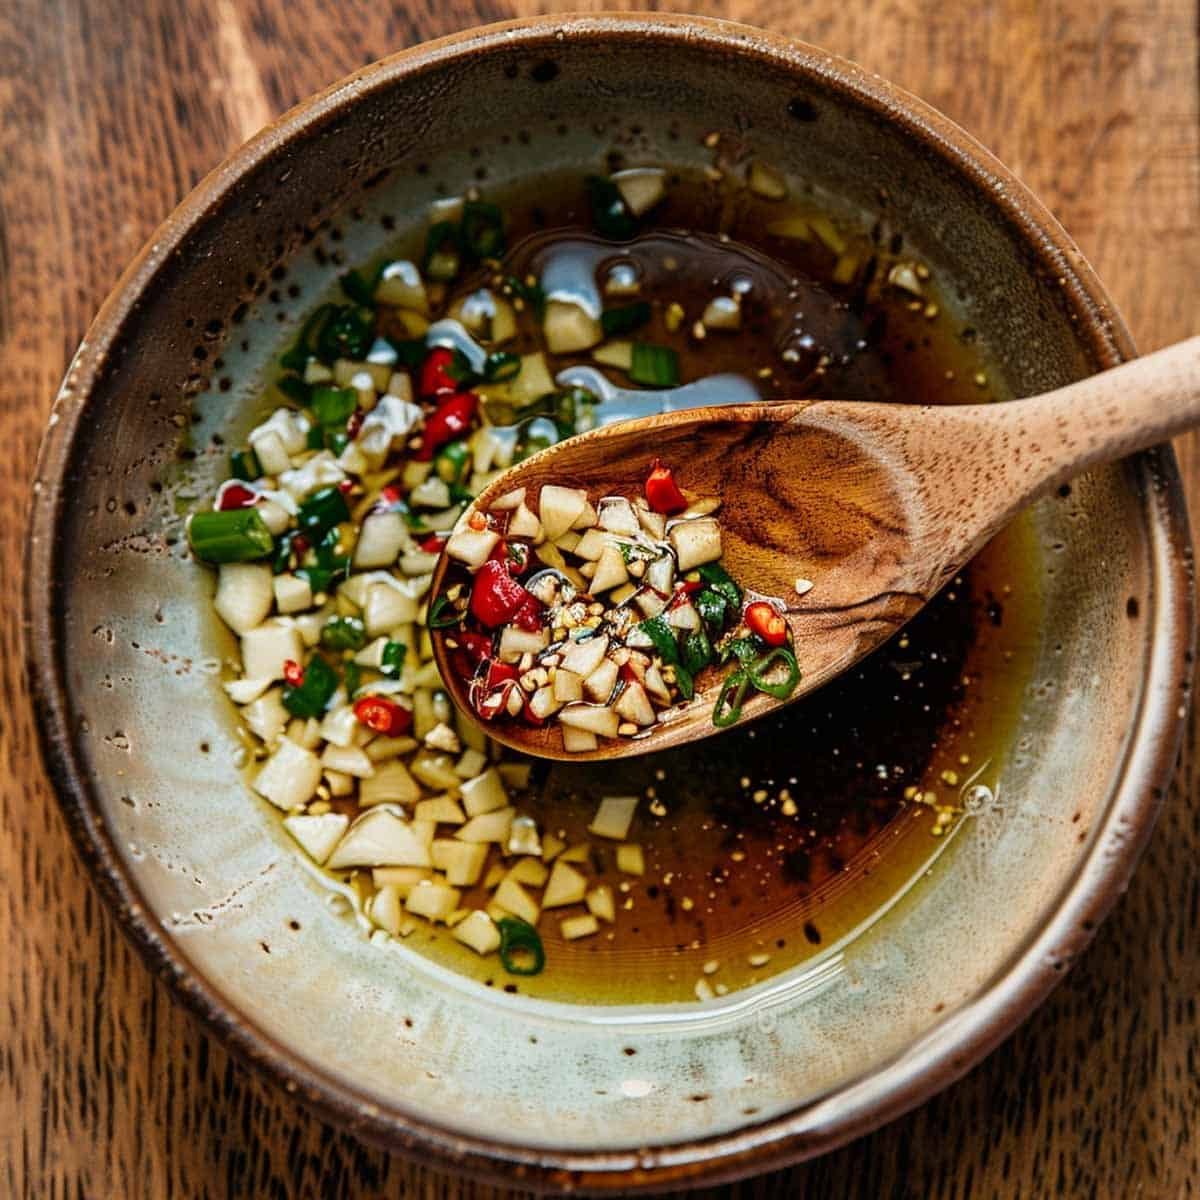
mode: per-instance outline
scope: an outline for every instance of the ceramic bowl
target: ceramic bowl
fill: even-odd
[[[446,1166],[535,1186],[628,1192],[738,1176],[820,1153],[888,1120],[967,1071],[1049,992],[1125,885],[1154,819],[1182,728],[1192,621],[1188,531],[1174,459],[1166,447],[1090,475],[1032,512],[1032,554],[1046,614],[1013,743],[993,769],[993,787],[911,889],[810,965],[712,1003],[600,1008],[496,994],[395,947],[380,949],[337,914],[232,765],[233,727],[216,678],[222,652],[203,613],[211,581],[186,558],[181,513],[224,463],[212,436],[237,437],[245,407],[288,334],[345,263],[365,258],[443,192],[583,162],[599,165],[609,147],[698,166],[708,130],[732,131],[789,174],[814,181],[852,211],[887,209],[1002,361],[1006,393],[1020,396],[1055,387],[1132,355],[1130,336],[1082,256],[1040,203],[966,133],[916,99],[823,51],[743,27],[693,18],[602,16],[524,21],[465,33],[388,58],[294,109],[218,167],[167,220],[122,278],[82,343],[56,402],[40,460],[29,545],[28,656],[48,769],[90,875],[149,964],[230,1048],[326,1115],[371,1139]]]

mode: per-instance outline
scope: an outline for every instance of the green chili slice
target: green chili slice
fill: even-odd
[[[430,227],[427,235],[423,261],[423,269],[426,276],[437,281],[448,282],[458,274],[462,258],[459,229],[457,225],[451,222],[437,222]]]
[[[675,676],[675,682],[683,698],[690,701],[694,696],[695,691],[692,673],[681,663],[676,663],[673,668]]]
[[[200,512],[193,515],[188,525],[188,540],[193,553],[203,561],[216,564],[251,561],[263,558],[271,554],[274,547],[274,539],[258,511],[253,507],[233,510]]]
[[[299,506],[298,521],[301,529],[312,538],[320,538],[338,524],[349,520],[350,514],[343,494],[336,485],[329,485],[314,492]]]
[[[522,976],[534,976],[541,972],[545,964],[545,953],[541,938],[533,926],[516,917],[503,917],[496,923],[501,939],[499,957],[503,967],[510,974]]]
[[[355,411],[357,407],[357,395],[353,389],[324,386],[318,386],[312,390],[310,406],[319,424],[324,427],[342,426]]]
[[[651,314],[650,304],[644,300],[623,306],[604,310],[600,318],[602,330],[606,337],[620,336],[641,327],[649,321]]]
[[[367,273],[357,270],[352,270],[342,275],[339,281],[343,291],[350,300],[359,305],[370,308],[374,303],[374,294],[379,282],[383,268],[383,263],[375,271]]]
[[[466,440],[457,440],[446,444],[440,449],[435,457],[434,468],[438,476],[449,484],[460,483],[469,467],[471,456]]]
[[[338,685],[338,674],[319,656],[314,656],[305,667],[302,684],[296,685],[284,685],[281,698],[284,706],[292,715],[308,719],[322,716]]]
[[[308,406],[310,395],[310,386],[298,375],[287,374],[277,379],[275,386],[287,397],[303,405]]]
[[[483,373],[484,379],[490,382],[504,382],[515,378],[521,368],[521,361],[520,356],[514,353],[505,351],[495,351],[488,355],[484,364]]]
[[[611,240],[628,240],[636,234],[638,226],[637,221],[626,205],[618,187],[611,179],[600,176],[589,176],[586,181],[594,226],[601,235]]]
[[[319,357],[328,364],[340,358],[359,360],[365,356],[373,339],[372,322],[353,306],[337,306],[322,327],[316,341],[316,350]]]
[[[380,669],[382,674],[390,678],[397,678],[401,673],[405,660],[407,647],[404,643],[388,640],[382,652]]]
[[[397,354],[397,364],[410,369],[418,368],[428,354],[428,350],[423,339],[399,339],[385,338],[387,342]]]
[[[322,644],[331,649],[338,650],[359,650],[366,644],[365,626],[359,618],[347,616],[335,616],[328,620],[321,629],[320,638]]]
[[[459,612],[454,607],[448,596],[443,593],[434,598],[430,606],[427,617],[427,627],[431,629],[443,629],[455,627],[461,623],[465,616],[465,612]]]
[[[749,680],[757,690],[780,700],[787,699],[795,689],[801,677],[797,661],[792,650],[784,645],[772,649],[749,665],[747,669]],[[786,667],[786,675],[782,680],[773,682],[766,678],[767,673],[781,663]]]
[[[735,657],[743,666],[747,665],[757,657],[760,651],[760,646],[755,640],[749,637],[735,639],[724,646],[720,655],[720,662],[724,663]]]
[[[231,473],[234,478],[246,482],[252,482],[261,477],[262,473],[258,459],[253,449],[235,451],[231,456]]]
[[[632,350],[632,361],[629,374],[633,382],[654,387],[676,387],[679,383],[679,374],[678,355],[674,349],[658,344],[634,342]]]
[[[740,669],[731,673],[723,683],[714,706],[712,717],[713,724],[720,728],[728,727],[736,723],[741,717],[742,707],[746,692],[750,685],[750,680],[745,670]]]
[[[500,257],[505,250],[505,237],[502,212],[496,205],[477,201],[468,201],[464,206],[461,221],[461,240],[467,253],[477,260]]]
[[[317,343],[326,322],[336,312],[336,306],[329,304],[322,304],[306,321],[292,347],[280,357],[280,364],[286,368],[298,372],[303,372],[310,357],[316,353]]]
[[[317,424],[308,429],[305,438],[306,448],[312,450],[319,450],[324,448],[325,442],[325,432],[323,428]]]

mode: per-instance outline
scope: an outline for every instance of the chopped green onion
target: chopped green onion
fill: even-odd
[[[720,633],[724,626],[728,607],[726,596],[721,592],[710,586],[705,586],[691,598],[693,603],[711,634],[715,636]]]
[[[610,179],[599,176],[589,176],[586,181],[594,226],[601,235],[612,240],[628,240],[636,234],[638,226],[636,219],[630,212],[617,186]]]
[[[742,592],[739,586],[719,563],[714,562],[704,564],[697,568],[700,578],[711,587],[724,596],[731,609],[739,609],[742,601]]]
[[[334,575],[348,576],[351,560],[349,555],[338,551],[339,533],[337,527],[329,529],[314,548],[314,552],[318,566]]]
[[[499,955],[503,967],[508,973],[523,976],[539,975],[545,964],[545,953],[541,938],[533,926],[516,917],[503,917],[496,923],[501,939]]]
[[[506,247],[502,211],[496,205],[475,201],[469,201],[464,205],[461,223],[461,241],[467,253],[477,260],[500,257]]]
[[[344,425],[357,408],[357,395],[353,389],[320,386],[313,389],[310,406],[320,425],[326,427]]]
[[[320,538],[329,530],[338,524],[349,520],[350,514],[343,494],[336,485],[330,485],[316,491],[299,506],[298,522],[302,530],[312,538]]]
[[[677,664],[679,660],[678,647],[674,631],[664,618],[660,615],[641,622],[637,627],[643,633],[650,638],[655,650],[666,664]]]
[[[354,303],[367,307],[373,306],[374,294],[379,282],[383,268],[382,264],[374,271],[366,275],[358,270],[352,270],[341,276],[339,281],[343,291]]]
[[[318,341],[326,323],[336,310],[336,306],[329,304],[323,304],[316,309],[303,326],[294,345],[280,357],[280,364],[286,368],[298,372],[303,372],[310,358],[315,354]]]
[[[340,358],[359,360],[365,356],[373,339],[373,323],[357,309],[350,306],[336,307],[321,329],[316,344],[318,356],[328,364]]]
[[[427,617],[427,626],[431,629],[442,629],[455,627],[463,621],[466,613],[457,611],[448,597],[443,593],[434,598],[430,606]]]
[[[757,690],[780,700],[787,699],[795,689],[801,677],[797,661],[792,650],[785,646],[779,646],[772,649],[748,666],[749,680]],[[766,675],[781,662],[786,668],[786,676],[781,680],[773,682],[767,680]]]
[[[231,456],[231,473],[234,478],[246,482],[252,482],[261,477],[262,473],[258,459],[253,449],[235,451]]]
[[[404,643],[388,640],[382,652],[380,669],[382,674],[390,678],[398,678],[401,672],[405,661],[407,647]]]
[[[702,629],[688,632],[682,640],[681,655],[681,663],[690,675],[694,675],[713,661],[714,654],[712,645]]]
[[[305,436],[305,444],[307,449],[314,450],[319,450],[324,448],[325,442],[325,432],[323,428],[317,424],[309,428]]]
[[[331,649],[338,650],[359,650],[366,644],[366,633],[364,624],[359,618],[347,616],[334,616],[322,627],[320,637],[321,643]]]
[[[744,670],[739,669],[731,673],[724,682],[715,703],[711,720],[716,727],[724,728],[734,724],[741,718],[742,706],[746,692],[750,685],[750,679]]]
[[[606,337],[618,336],[635,330],[648,322],[651,315],[651,308],[649,302],[639,301],[625,306],[609,309],[602,312],[600,320],[603,332]]]
[[[274,547],[274,539],[258,511],[254,507],[221,511],[200,512],[193,515],[188,525],[188,540],[194,554],[202,561],[213,563],[230,563],[257,560],[270,555]]]
[[[502,382],[514,379],[521,369],[521,360],[519,355],[505,351],[497,351],[488,355],[485,361],[483,371],[484,379],[490,382]]]
[[[302,682],[298,685],[284,685],[281,698],[283,705],[292,715],[303,718],[316,718],[323,714],[338,685],[338,674],[318,655],[314,655],[305,668]]]
[[[423,271],[429,278],[443,282],[451,281],[458,273],[461,263],[460,235],[458,226],[451,222],[438,222],[431,226],[427,235],[423,263]]]
[[[675,350],[669,347],[648,343],[634,342],[632,349],[632,361],[629,375],[634,382],[653,387],[674,387],[679,385],[678,357]]]

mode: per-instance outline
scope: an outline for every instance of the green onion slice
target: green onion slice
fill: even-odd
[[[636,342],[632,348],[632,362],[629,374],[634,382],[653,387],[674,387],[679,385],[679,369],[677,352],[672,348],[655,344]]]
[[[319,357],[328,364],[340,358],[360,360],[365,356],[373,340],[373,322],[355,307],[351,306],[337,306],[322,327],[316,341],[316,350]]]
[[[405,659],[407,647],[402,643],[389,640],[385,646],[381,658],[380,672],[390,678],[397,678],[401,673]]]
[[[749,665],[747,669],[750,681],[757,690],[780,700],[788,699],[802,676],[795,656],[791,649],[785,646],[780,646],[772,649]],[[783,664],[786,669],[784,677],[778,680],[768,680],[767,674],[777,670],[779,664]]]
[[[733,725],[741,718],[742,707],[746,692],[750,685],[750,680],[745,670],[740,669],[731,673],[724,682],[715,703],[712,715],[712,721],[715,726],[723,728]]]
[[[500,961],[507,973],[523,976],[534,976],[541,972],[545,964],[545,953],[541,938],[533,926],[516,917],[503,917],[496,923],[501,939],[499,950]]]
[[[191,549],[198,559],[212,564],[252,561],[271,555],[274,546],[274,538],[255,507],[231,510],[200,512],[193,515],[188,525],[188,538]]]

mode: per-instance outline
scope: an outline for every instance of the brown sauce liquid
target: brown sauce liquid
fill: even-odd
[[[926,869],[941,847],[930,807],[904,799],[907,788],[936,792],[938,803],[953,804],[971,777],[994,785],[996,767],[1011,739],[1036,642],[1040,608],[1034,579],[1037,546],[1020,521],[999,537],[897,637],[840,679],[774,717],[683,749],[597,766],[537,762],[529,791],[514,801],[547,831],[595,846],[590,874],[614,887],[618,920],[593,937],[567,943],[558,935],[560,917],[579,910],[548,911],[538,925],[546,948],[546,969],[533,979],[506,975],[495,956],[482,960],[442,931],[422,925],[405,944],[497,989],[551,999],[614,1004],[694,999],[697,979],[731,992],[818,957],[887,906]],[[858,235],[839,227],[859,265],[854,284],[831,282],[838,256],[819,240],[787,241],[761,233],[790,208],[693,180],[676,178],[650,229],[632,248],[645,282],[641,298],[655,300],[652,323],[633,336],[679,347],[682,383],[728,370],[751,377],[765,398],[809,396],[954,404],[992,399],[984,347],[945,306],[935,279],[926,283],[924,301],[870,283],[901,247],[878,228]],[[577,178],[541,182],[530,193],[490,197],[505,206],[513,246],[505,270],[519,276],[567,240],[593,245],[581,181]],[[647,873],[639,879],[616,872],[614,849],[585,833],[601,796],[621,794],[643,796],[629,839],[644,846]],[[666,332],[664,313],[674,299],[687,309],[686,331],[709,298],[734,275],[750,281],[741,333],[710,332],[701,342]],[[467,905],[487,902],[481,889],[464,897]],[[557,196],[553,209],[528,197]],[[623,248],[601,243],[615,260]],[[527,330],[523,350],[537,348]]]

